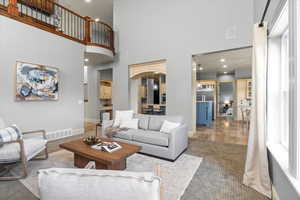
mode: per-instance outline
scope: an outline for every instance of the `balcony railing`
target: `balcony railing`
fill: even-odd
[[[114,33],[112,28],[107,24],[103,22],[97,21],[97,22],[88,17],[83,17],[71,10],[70,10],[55,2],[55,0],[0,0],[0,14],[4,15],[17,20],[67,38],[84,44],[89,45],[99,46],[104,48],[109,49],[114,52]]]

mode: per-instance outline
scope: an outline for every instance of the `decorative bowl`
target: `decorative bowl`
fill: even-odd
[[[90,137],[83,138],[83,142],[88,145],[94,145],[102,142],[100,138],[93,136],[88,136]]]

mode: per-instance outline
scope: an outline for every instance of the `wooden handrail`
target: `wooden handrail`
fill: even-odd
[[[111,30],[113,30],[113,28],[108,24],[102,21],[98,20],[97,21],[93,19],[90,19],[91,22],[93,22],[105,25],[107,27]]]
[[[84,17],[52,0],[7,0],[8,5],[1,4],[1,0],[0,1],[0,15],[2,15],[33,26],[52,33],[83,44],[97,46],[109,49],[114,52],[114,33],[112,27],[108,24],[102,21],[94,20],[89,17]]]

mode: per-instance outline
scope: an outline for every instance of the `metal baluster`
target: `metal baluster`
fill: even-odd
[[[60,7],[59,6],[60,12],[59,13],[60,17],[59,15],[60,19],[59,18],[60,22],[60,31],[63,32],[63,26],[62,22],[63,24],[62,15],[63,17],[62,12],[63,9]]]
[[[97,23],[96,22],[98,30],[97,32],[98,38],[98,44],[101,44],[101,27],[102,29],[101,24]]]
[[[85,20],[81,19],[81,36],[83,41],[84,39],[84,25],[85,27],[84,21]]]
[[[108,41],[107,38],[108,40],[107,35],[107,28],[105,25],[104,32],[104,42],[106,46],[108,46],[107,41]]]
[[[77,38],[80,39],[79,28],[79,22],[80,18],[77,17],[78,21],[77,19]]]
[[[95,36],[96,34],[96,43],[99,43],[100,39],[99,34],[99,30],[100,28],[98,23],[96,22],[94,22],[96,27]]]
[[[36,18],[35,16],[36,20],[38,18],[37,7],[37,5],[35,8]],[[36,0],[35,5],[36,5],[37,1],[38,0]]]
[[[63,33],[67,34],[66,33],[66,13],[65,8],[63,14],[64,12],[63,16],[65,17],[63,17],[64,27]]]
[[[30,16],[33,17],[33,8],[30,7],[28,8],[30,12]],[[31,0],[31,4],[32,2],[32,0]]]
[[[83,19],[79,18],[79,37],[81,41],[82,39],[82,31],[81,33],[82,29],[82,20]]]
[[[73,14],[71,14],[71,24],[70,22],[71,28],[71,36],[74,37],[73,35],[75,34],[73,32],[75,31],[73,30],[74,28],[73,24],[74,26],[73,21]]]
[[[68,35],[70,35],[70,14],[71,13],[67,12],[68,14],[68,18],[67,22],[68,28]]]
[[[24,4],[20,3],[20,10],[21,8],[20,12],[21,10],[21,16],[23,13],[23,5]]]
[[[26,8],[26,15],[28,16],[29,15],[28,12],[29,7],[28,6],[24,7]]]
[[[72,13],[72,24],[71,22],[72,30],[72,37],[75,37],[75,25],[74,20],[74,16]]]
[[[104,29],[103,24],[100,24],[99,22],[100,29],[101,27],[99,35],[100,37],[100,44],[103,44],[103,37]]]

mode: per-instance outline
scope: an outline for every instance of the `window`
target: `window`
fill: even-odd
[[[280,128],[280,143],[287,149],[288,149],[289,139],[289,32],[290,31],[286,30],[281,37],[281,55],[280,76],[280,115],[281,119]]]
[[[269,38],[268,71],[268,88],[267,103],[268,107],[267,116],[268,148],[277,161],[284,172],[294,186],[300,192],[300,134],[300,100],[299,102],[300,91],[300,72],[299,68],[300,60],[300,0],[294,0],[290,1],[287,1],[270,32]]]

